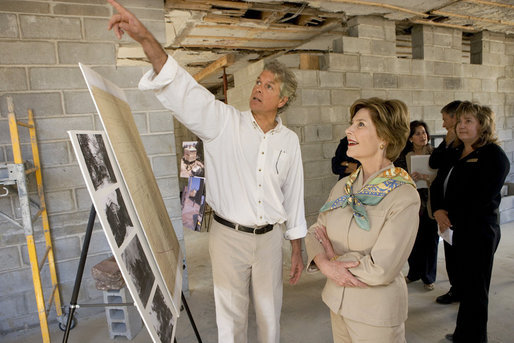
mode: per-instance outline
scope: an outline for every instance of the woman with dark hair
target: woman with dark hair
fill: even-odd
[[[502,149],[497,143],[495,132],[494,114],[491,109],[465,100],[457,109],[457,122],[456,126],[457,146],[453,158],[451,169],[443,176],[439,175],[434,182],[432,204],[434,215],[442,231],[453,228],[453,246],[455,253],[456,280],[460,294],[460,302],[455,331],[445,337],[452,342],[480,343],[487,342],[488,296],[494,257],[500,238],[499,214],[500,192],[510,168],[509,160]]]
[[[430,137],[427,125],[422,121],[415,120],[410,123],[410,131],[407,143],[399,158],[394,162],[396,166],[403,168],[409,171],[411,176],[416,182],[422,180],[426,181],[425,187],[417,189],[420,196],[421,202],[419,213],[419,225],[415,243],[411,253],[408,259],[409,267],[409,271],[405,279],[407,283],[422,279],[425,290],[433,290],[436,277],[437,263],[437,255],[439,239],[437,228],[437,223],[432,216],[429,198],[429,189],[432,178],[430,175],[416,172],[411,172],[411,157],[418,155],[430,155],[434,149],[429,143]]]
[[[407,317],[407,288],[401,271],[413,246],[418,225],[419,197],[412,179],[405,170],[395,167],[392,162],[396,159],[405,145],[409,130],[409,113],[406,105],[400,100],[358,99],[350,108],[351,124],[346,131],[348,142],[348,155],[361,163],[360,167],[350,175],[340,180],[331,191],[326,204],[322,207],[316,223],[310,227],[305,242],[308,255],[308,272],[320,270],[328,279],[321,297],[330,310],[334,342],[405,343],[405,321]]]

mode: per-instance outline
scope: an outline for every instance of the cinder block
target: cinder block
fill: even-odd
[[[301,96],[301,101],[303,106],[318,105],[330,105],[330,90],[312,89],[302,89]]]
[[[58,142],[40,143],[38,144],[39,148],[39,152],[41,163],[44,167],[65,164],[69,163],[69,158],[70,152],[68,149],[68,145],[67,141],[56,141]]]
[[[322,154],[323,158],[330,159],[330,162],[332,159],[335,155],[335,153],[339,144],[339,141],[334,141],[336,142],[330,142],[322,143]],[[321,155],[318,155],[318,159],[319,157]]]
[[[67,89],[85,89],[86,85],[83,77],[78,67],[53,67],[45,68],[35,67],[29,69],[29,76],[31,89],[42,90]]]
[[[285,119],[287,119],[288,125],[304,125],[308,124],[319,123],[321,114],[320,108],[316,106],[292,106],[285,114]]]
[[[177,165],[177,155],[165,155],[163,156],[156,156],[151,158],[154,175],[157,177],[164,176],[178,176]]]
[[[357,72],[346,72],[345,75],[346,87],[351,88],[369,88],[373,87],[373,77],[371,73]]]
[[[311,179],[307,180],[307,178],[304,183],[304,189],[305,199],[310,198],[313,196],[323,196],[322,191],[322,180],[321,178],[317,178],[315,179]],[[328,199],[328,194],[327,192],[326,196]]]
[[[434,71],[434,63],[433,61],[429,61],[413,59],[411,62],[412,64],[412,74],[415,75],[432,75]]]
[[[361,91],[359,90],[337,90],[337,89],[331,91],[332,105],[349,105],[353,104],[353,102],[361,97]]]
[[[426,90],[441,90],[443,87],[443,78],[439,77],[426,76],[422,79],[424,79],[424,85],[423,89]]]
[[[447,89],[452,90],[459,89],[462,87],[462,79],[460,78],[445,78],[443,79],[444,89]]]
[[[325,203],[327,199],[327,193],[323,194],[306,197],[305,198],[305,208],[306,214],[314,214],[314,213],[318,214],[320,209]],[[321,189],[319,193],[323,193]]]
[[[108,323],[110,340],[112,340],[118,337],[125,337],[129,340],[132,340],[139,332],[142,328],[143,324],[136,306],[117,306],[115,304],[131,302],[133,301],[126,287],[119,290],[113,290],[103,291],[104,297],[104,303],[109,304],[113,304],[113,306],[108,306],[105,308],[107,323]]]
[[[473,101],[478,102],[478,103],[483,105],[487,105],[491,103],[490,99],[490,95],[489,93],[481,92],[474,92],[473,95]]]
[[[485,91],[492,92],[496,92],[498,87],[498,81],[495,79],[483,79],[481,80],[482,86],[482,91],[487,92]]]
[[[27,281],[32,279],[31,270],[27,267],[28,268],[18,269],[14,270],[2,275],[0,279],[0,288],[3,294],[14,294],[27,291],[33,291],[33,283]]]
[[[372,40],[371,43],[371,54],[377,56],[375,55],[384,56],[395,56],[396,54],[396,44],[394,41],[378,40]]]
[[[386,90],[370,89],[362,89],[360,93],[362,98],[369,98],[373,97],[386,98],[387,96],[387,92]],[[354,98],[352,102],[353,103],[358,98]]]
[[[331,161],[327,159],[323,160],[308,162],[304,163],[304,174],[305,180],[317,178],[330,175],[332,174],[331,167]],[[327,194],[324,194],[324,201],[327,197]],[[319,207],[317,210],[319,211]],[[307,205],[307,200],[306,203]]]
[[[164,154],[176,154],[174,143],[174,138],[172,134],[153,134],[151,135],[142,135],[141,138],[147,155]]]
[[[0,68],[0,91],[18,91],[27,89],[27,81],[26,79],[25,68],[15,68],[11,67],[9,68]]]
[[[13,97],[14,109],[17,119],[24,119],[28,118],[28,109],[33,109],[33,113],[37,120],[39,118],[50,115],[54,116],[63,114],[63,111],[61,103],[61,96],[59,92],[32,92],[28,93],[17,93],[0,95],[0,110],[2,114],[7,114],[7,106],[6,97],[9,96]]]
[[[77,209],[80,210],[88,210],[91,208],[92,202],[89,193],[86,188],[77,188],[79,189],[74,189],[75,197],[77,205]]]
[[[173,132],[174,128],[173,117],[169,111],[163,111],[161,112],[153,112],[149,114],[149,122],[150,132]]]
[[[320,87],[325,88],[343,88],[344,84],[344,74],[342,73],[335,72],[319,71],[319,77]]]
[[[321,111],[321,123],[330,123],[349,122],[349,106],[337,106],[331,105],[333,106],[322,107],[320,113]]]
[[[447,104],[455,100],[456,98],[453,92],[443,91],[434,91],[434,104],[440,106],[441,109],[443,107]]]
[[[16,15],[7,13],[0,13],[0,38],[15,38],[19,36],[18,32],[18,28]],[[0,7],[1,5],[3,3],[0,3]],[[18,3],[18,1],[15,2]]]
[[[394,72],[396,67],[396,57],[388,57],[366,56],[360,56],[360,72]]]
[[[89,92],[90,91],[64,91],[64,102],[65,110],[66,114],[91,114],[96,113],[96,109],[93,101]]]
[[[0,266],[0,272],[3,272],[19,268],[22,266],[20,259],[20,255],[19,253],[18,246],[9,246],[0,248],[0,259],[2,260],[2,264]]]
[[[305,137],[305,143],[315,142],[328,141],[332,140],[332,124],[320,124],[318,125],[308,125],[304,127]]]
[[[373,84],[374,88],[397,88],[398,86],[398,76],[393,74],[374,73],[376,74],[373,74]]]
[[[80,62],[84,64],[106,64],[111,65],[115,64],[116,58],[116,54],[114,44],[110,43],[88,43],[66,42],[58,42],[58,52],[60,64],[72,64],[74,65]]]
[[[412,75],[399,75],[398,78],[398,88],[415,89],[422,89],[424,86],[424,78],[420,76]]]
[[[32,1],[3,0],[0,3],[0,11],[9,12],[25,13],[29,13],[46,14],[50,12],[49,4],[47,3]]]
[[[180,193],[177,177],[163,177],[157,179],[157,184],[160,190],[162,197],[171,197],[175,196]]]
[[[64,191],[50,192],[46,192],[46,200],[48,211],[53,213],[66,212],[70,211],[75,209],[74,202],[71,191],[69,189]]]
[[[482,87],[481,86],[481,80],[476,78],[466,78],[464,79],[463,80],[463,84],[462,89],[471,91],[476,92],[481,91]]]
[[[434,100],[433,96],[433,92],[427,91],[414,91],[412,92],[413,98],[413,104],[416,105],[429,105],[433,104]]]
[[[55,4],[53,7],[53,13],[56,14],[62,15],[85,16],[106,17],[110,17],[112,11],[106,6],[87,5],[71,4]]]
[[[434,41],[434,45],[438,46],[447,47],[451,47],[453,43],[453,36],[452,32],[448,32],[442,33],[438,32],[434,32],[433,35]]]
[[[0,298],[0,307],[3,309],[0,312],[0,322],[11,322],[13,318],[15,318],[22,313],[27,313],[27,308],[26,304],[24,300],[23,294],[17,293],[18,294],[13,294],[2,296]],[[5,274],[2,276],[8,278],[8,274]],[[1,330],[0,330],[0,332],[6,332]]]
[[[29,38],[54,39],[67,39],[80,40],[82,37],[80,19],[78,18],[70,18],[53,16],[20,15],[20,25],[22,34],[25,39]]]
[[[314,70],[294,70],[293,72],[295,75],[298,83],[298,87],[317,87],[318,85],[318,71]]]
[[[398,99],[406,103],[407,105],[408,106],[412,104],[412,95],[411,91],[391,89],[392,90],[387,90],[387,98],[390,99]]]
[[[73,117],[69,116],[64,120],[58,117],[52,118],[41,118],[36,121],[36,126],[38,134],[38,141],[43,142],[46,140],[54,140],[67,139],[68,137],[67,130],[93,130],[92,116],[75,116]]]
[[[302,161],[304,162],[315,161],[319,160],[322,155],[322,144],[318,143],[313,143],[315,144],[306,144],[302,145],[301,152],[302,150]]]
[[[0,64],[16,64],[20,65],[27,64],[56,64],[55,48],[54,44],[49,42],[39,42],[17,41],[4,41],[0,43],[0,51],[3,51],[0,55]],[[32,51],[36,52],[38,53],[29,53]]]
[[[111,253],[111,249],[108,243],[104,230],[97,230],[92,233],[89,251],[90,254],[101,253],[105,253],[109,254]],[[84,242],[81,242],[81,247],[83,243]],[[80,254],[81,249],[80,248],[79,253]]]
[[[342,50],[339,52],[347,53],[371,54],[371,44],[372,40],[370,39],[360,38],[347,36],[343,36],[341,41],[342,45]]]
[[[437,75],[450,75],[450,77],[453,73],[453,63],[443,62],[434,62],[434,74]]]
[[[78,165],[72,165],[68,166],[61,166],[49,167],[43,168],[43,180],[45,188],[45,191],[49,191],[53,190],[75,188],[84,187],[85,184],[79,169]],[[87,222],[87,217],[82,219]]]
[[[339,54],[330,53],[324,57],[328,59],[326,63],[329,71],[359,71],[359,56],[355,55]]]
[[[160,8],[141,8],[143,7],[135,8],[130,8],[130,11],[136,15],[141,20],[148,20],[159,21],[163,24],[162,25],[164,29],[164,6],[163,8],[162,4]]]

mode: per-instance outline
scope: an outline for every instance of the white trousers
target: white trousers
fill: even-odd
[[[281,225],[275,225],[273,230],[265,234],[257,235],[237,231],[227,227],[213,220],[209,234],[209,249],[212,266],[218,337],[218,343],[247,343],[248,313],[249,302],[251,296],[255,308],[256,316],[258,341],[262,343],[278,343],[280,339],[280,316],[283,290],[282,279],[282,242],[283,238]]]

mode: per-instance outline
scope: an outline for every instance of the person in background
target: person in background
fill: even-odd
[[[347,155],[348,146],[348,142],[347,137],[344,137],[340,142],[336,150],[335,155],[332,159],[332,172],[337,175],[339,175],[339,180],[346,176],[350,175],[352,173],[360,166],[360,162],[352,158]]]
[[[282,302],[282,245],[284,237],[291,242],[291,267],[289,283],[296,284],[300,277],[303,269],[301,250],[301,240],[307,232],[304,209],[304,181],[300,147],[297,135],[283,125],[278,113],[284,110],[295,95],[297,83],[293,73],[276,60],[266,63],[253,88],[249,101],[251,110],[242,112],[215,99],[214,95],[200,85],[166,53],[156,39],[133,14],[113,0],[107,0],[119,12],[110,19],[109,26],[120,39],[125,32],[142,46],[153,67],[140,81],[139,88],[145,90],[153,90],[163,105],[172,111],[173,115],[204,142],[206,174],[206,187],[207,201],[214,212],[209,238],[209,251],[211,259],[219,343],[247,343],[248,309],[251,298],[255,309],[257,325],[257,338],[259,342],[278,343],[280,339],[280,317]]]
[[[439,241],[439,237],[437,229],[437,222],[433,219],[430,206],[429,195],[429,188],[417,188],[421,200],[421,204],[419,212],[420,221],[415,243],[408,259],[409,267],[409,271],[405,279],[407,283],[422,279],[425,290],[433,290],[436,278],[437,264],[437,254]],[[430,137],[427,125],[424,121],[415,120],[410,123],[410,131],[407,143],[399,158],[394,162],[395,166],[403,168],[409,172],[414,181],[424,180],[429,187],[433,178],[431,175],[415,172],[411,172],[411,156],[420,155],[430,155],[434,149],[429,143]]]
[[[438,170],[437,174],[442,176],[436,177],[436,180],[443,180],[451,165],[450,161],[454,150],[453,144],[456,138],[455,128],[456,120],[456,111],[461,102],[460,100],[455,100],[444,106],[441,110],[443,126],[447,131],[446,136],[436,149],[432,153],[429,160],[429,166],[434,169]],[[445,260],[445,264],[449,282],[451,287],[448,292],[436,298],[436,302],[442,304],[449,304],[459,301],[459,292],[456,286],[457,282],[455,280],[456,276],[454,252],[451,244],[446,241],[443,241]],[[431,191],[431,198],[439,193]],[[433,187],[434,183],[432,183],[431,188]]]
[[[509,160],[497,142],[495,131],[494,112],[488,107],[464,100],[458,107],[456,113],[457,122],[456,126],[457,146],[451,160],[450,169],[446,175],[437,175],[445,179],[434,184],[435,188],[442,196],[433,199],[432,206],[435,217],[441,230],[453,229],[453,245],[455,261],[456,283],[460,301],[455,330],[453,334],[446,335],[447,339],[454,342],[477,343],[487,342],[488,296],[494,257],[500,238],[499,214],[500,192],[510,169]]]
[[[406,171],[392,164],[405,145],[409,131],[409,116],[407,106],[399,100],[384,100],[377,98],[357,100],[350,108],[351,124],[346,131],[348,142],[348,155],[360,161],[361,165],[355,172],[339,181],[332,189],[326,203],[321,209],[316,223],[310,227],[305,242],[308,255],[307,272],[313,272],[319,270],[328,278],[322,294],[322,299],[330,310],[334,342],[364,342],[373,343],[405,342],[405,323],[408,307],[407,287],[401,271],[406,262],[415,240],[418,224],[420,200],[414,182]]]

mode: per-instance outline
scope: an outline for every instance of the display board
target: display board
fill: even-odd
[[[123,91],[114,84],[84,65],[80,66],[101,120],[105,132],[87,132],[71,131],[70,135],[84,179],[117,262],[148,330],[154,342],[171,342],[174,336],[176,320],[179,314],[182,283],[182,256],[181,249],[134,121],[131,111]]]

